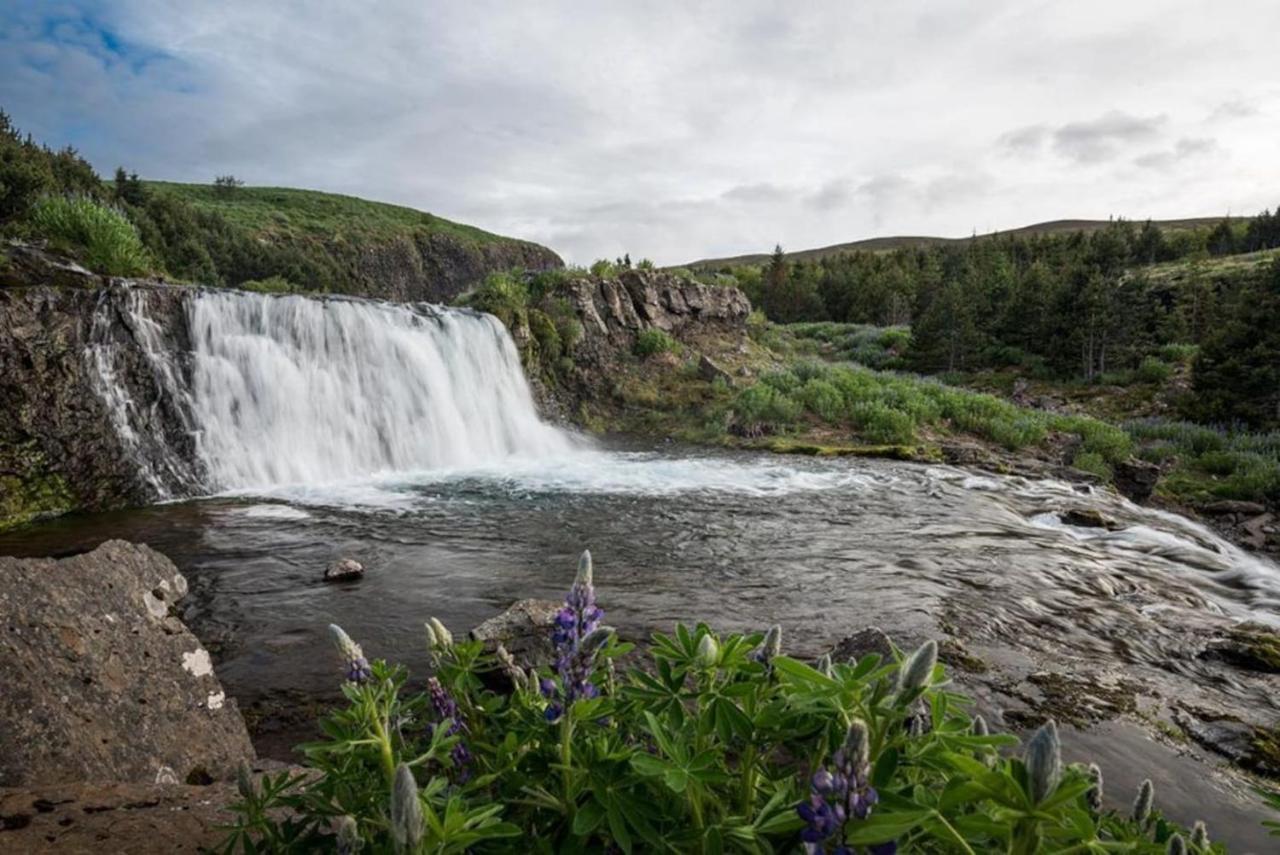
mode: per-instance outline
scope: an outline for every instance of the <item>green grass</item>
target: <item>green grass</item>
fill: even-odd
[[[240,187],[230,191],[221,191],[210,185],[149,181],[144,184],[148,189],[176,196],[200,210],[219,214],[233,225],[261,234],[285,237],[309,236],[349,240],[388,240],[418,232],[443,233],[475,243],[488,243],[508,240],[497,235],[411,208],[318,191],[273,187]]]
[[[1234,499],[1267,503],[1280,502],[1280,432],[1250,432],[1214,428],[1186,422],[1150,419],[1130,422],[1124,426],[1138,446],[1139,457],[1169,466],[1170,470],[1160,484],[1161,493],[1172,498],[1193,503],[1205,503],[1220,499]]]
[[[57,248],[72,252],[92,271],[117,276],[135,276],[145,274],[152,269],[153,263],[141,240],[137,229],[121,211],[85,196],[50,196],[37,201],[30,213],[28,221],[31,228],[38,234],[46,238]]]
[[[645,329],[638,335],[634,347],[634,351],[637,356],[642,358],[661,353],[681,353],[681,344],[664,331],[657,329]]]

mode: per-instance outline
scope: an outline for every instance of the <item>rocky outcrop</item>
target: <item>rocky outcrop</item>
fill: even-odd
[[[183,296],[189,289],[154,282],[107,279],[33,250],[10,251],[0,286],[0,399],[6,404],[0,408],[0,529],[72,510],[98,510],[150,501],[194,479],[192,435],[147,357],[148,350],[163,345],[178,351],[189,351]],[[109,375],[116,395],[131,408],[137,430],[121,433],[98,386]],[[138,458],[153,458],[129,443],[176,449],[189,466],[149,468],[137,465]],[[139,325],[130,309],[131,302],[144,301],[153,324]],[[16,287],[32,280],[56,282],[57,286]]]
[[[111,540],[89,553],[61,560],[0,558],[0,769],[0,786],[11,787],[87,780],[162,783],[203,783],[232,776],[240,761],[251,761],[255,755],[235,702],[226,695],[213,671],[209,653],[170,611],[187,592],[187,582],[168,559],[145,546]]]
[[[439,232],[420,232],[388,243],[359,247],[354,264],[355,287],[350,291],[353,295],[409,302],[449,302],[492,272],[519,269],[537,271],[561,268],[564,262],[554,252],[540,245],[516,240],[473,242]]]
[[[638,334],[645,329],[658,329],[676,336],[701,333],[714,329],[743,332],[752,305],[737,287],[709,285],[660,271],[628,270],[615,279],[590,277],[572,280],[566,287],[567,295],[583,327],[583,338],[575,349],[575,360],[608,361],[621,350],[630,351]]]

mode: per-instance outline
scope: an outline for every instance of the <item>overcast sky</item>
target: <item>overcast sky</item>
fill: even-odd
[[[315,188],[406,204],[494,231],[544,242],[575,263],[625,252],[669,264],[710,256],[810,247],[886,234],[966,235],[1056,218],[1165,217],[1250,213],[1280,204],[1280,4],[1273,0],[1051,2],[856,0],[833,2],[495,2],[220,0],[216,2],[7,2],[0,14],[0,103],[20,127],[53,144],[73,143],[105,174],[122,164],[146,177],[200,182],[230,172],[250,183]]]

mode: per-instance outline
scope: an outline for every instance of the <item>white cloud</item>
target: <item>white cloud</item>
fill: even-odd
[[[545,242],[575,262],[628,252],[670,264],[705,256],[831,244],[879,233],[967,234],[1059,217],[1182,216],[1274,206],[1280,180],[1271,142],[1280,136],[1280,92],[1261,90],[1240,101],[1238,81],[1270,79],[1280,7],[1265,0],[1241,0],[1227,16],[1207,0],[1036,5],[1012,2],[793,3],[726,0],[694,4],[384,0],[376,4],[231,1],[205,5],[129,0],[109,4],[20,2],[0,26],[0,103],[20,125],[53,144],[74,143],[104,171],[121,163],[147,176],[202,181],[229,171],[251,182],[320,188],[409,204],[489,229]],[[1216,140],[1211,158],[1197,144]]]

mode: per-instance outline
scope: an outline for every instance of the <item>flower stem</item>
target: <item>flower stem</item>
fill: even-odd
[[[571,714],[571,710],[566,706],[562,716],[561,729],[560,760],[562,768],[562,778],[563,796],[566,813],[572,818],[575,811],[575,800],[572,796],[572,776],[571,772],[573,727]]]

